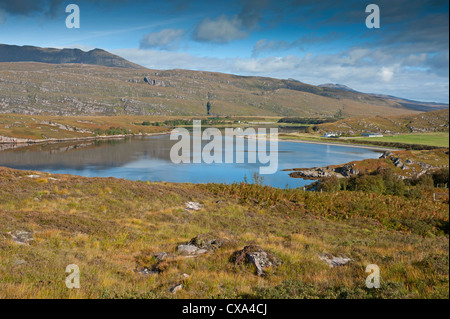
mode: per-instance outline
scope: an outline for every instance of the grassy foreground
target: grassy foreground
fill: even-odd
[[[108,178],[89,178],[22,171],[0,168],[0,298],[449,298],[449,248],[448,225],[449,216],[448,193],[435,202],[431,193],[424,193],[420,199],[356,192],[320,193],[275,189],[254,184],[217,185],[201,185],[137,182]],[[228,244],[215,251],[196,258],[173,258],[158,275],[137,274],[136,269],[154,264],[156,251],[176,254],[176,247],[198,235],[207,234],[228,240]],[[253,243],[259,245],[282,260],[282,266],[267,270],[265,277],[257,277],[253,266],[236,266],[229,260],[233,252]],[[381,289],[365,288],[365,267],[370,264],[378,264],[381,272]],[[66,267],[69,263],[78,265],[81,272],[81,289],[71,289],[65,287]],[[317,256],[323,253],[346,256],[353,260],[346,266],[331,268]],[[29,231],[34,238],[28,245],[15,243],[8,232]],[[200,211],[187,211],[184,206],[187,201],[195,201],[204,205]],[[174,294],[169,289],[176,283],[183,283],[183,289]]]

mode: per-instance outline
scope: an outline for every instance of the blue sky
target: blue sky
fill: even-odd
[[[101,48],[152,69],[170,69],[177,68],[295,79],[311,84],[334,83],[344,84],[363,92],[380,93],[424,101],[449,102],[449,19],[448,2],[439,0],[356,0],[334,1],[295,0],[193,1],[170,0],[166,1],[82,0],[0,0],[0,43],[20,45],[34,45],[44,47],[75,47],[85,50]],[[381,29],[368,29],[365,24],[366,15],[365,8],[370,2],[380,6]],[[81,15],[81,29],[67,29],[65,7],[72,3],[79,4]]]

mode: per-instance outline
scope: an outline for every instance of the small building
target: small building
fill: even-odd
[[[377,133],[361,133],[361,136],[366,137],[383,137],[383,134]]]
[[[338,138],[339,136],[338,134],[334,133],[326,133],[321,137],[328,138]]]

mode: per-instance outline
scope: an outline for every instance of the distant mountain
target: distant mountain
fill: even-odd
[[[138,69],[142,67],[101,49],[96,49],[86,52],[79,49],[66,49],[44,48],[29,46],[21,46],[0,44],[0,62],[37,62],[57,64],[75,63],[82,64],[98,65],[102,66]]]
[[[327,84],[322,84],[318,86],[324,88],[337,89],[352,92],[361,93],[345,85],[339,84],[325,83]]]
[[[357,92],[343,85],[333,84],[318,86],[311,85],[292,79],[277,79],[265,77],[235,75],[202,71],[180,70],[152,70],[141,67],[103,50],[97,49],[87,52],[76,49],[45,49],[27,46],[23,47],[0,45],[0,113],[83,115],[116,115],[123,114],[146,115],[175,115],[191,116],[206,115],[206,104],[209,98],[212,105],[210,114],[220,116],[262,116],[327,117],[348,117],[378,115],[398,115],[448,109],[448,104],[426,103],[385,96]],[[41,63],[15,61],[37,61]],[[120,68],[108,68],[112,66]]]
[[[408,109],[423,112],[427,112],[438,109],[444,109],[448,108],[448,104],[439,103],[431,102],[423,102],[406,99],[401,98],[389,95],[366,93],[368,95],[378,98],[386,100],[392,101],[401,105]],[[345,85],[339,84],[334,84],[328,83],[317,86],[324,88],[340,90],[357,93],[364,94],[349,87]]]

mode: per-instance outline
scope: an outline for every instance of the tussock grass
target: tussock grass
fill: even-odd
[[[313,193],[296,190],[280,190],[253,184],[205,185],[136,182],[111,178],[90,178],[29,172],[0,168],[0,298],[449,298],[448,265],[449,246],[448,233],[436,225],[448,222],[448,198],[437,202],[424,195],[421,199],[353,192]],[[139,268],[152,266],[155,262],[154,253],[163,251],[176,255],[176,245],[184,244],[197,235],[208,233],[231,241],[215,252],[195,258],[176,257],[168,260],[161,273],[147,276],[136,273]],[[284,262],[278,268],[268,269],[265,278],[256,277],[254,266],[236,265],[229,260],[233,253],[250,244],[258,245]],[[365,288],[365,266],[376,263],[381,268],[382,288],[376,291]],[[68,264],[78,264],[81,272],[81,288],[70,290],[65,287],[65,269]],[[323,252],[350,257],[352,262],[345,267],[331,268],[317,257]],[[14,242],[8,232],[19,230],[32,232],[34,240],[28,245],[21,245]],[[205,206],[201,211],[186,211],[183,204],[188,201],[197,201]],[[177,283],[183,284],[183,289],[175,295],[169,291]],[[47,184],[26,176],[39,173]],[[191,277],[183,278],[184,272]]]

